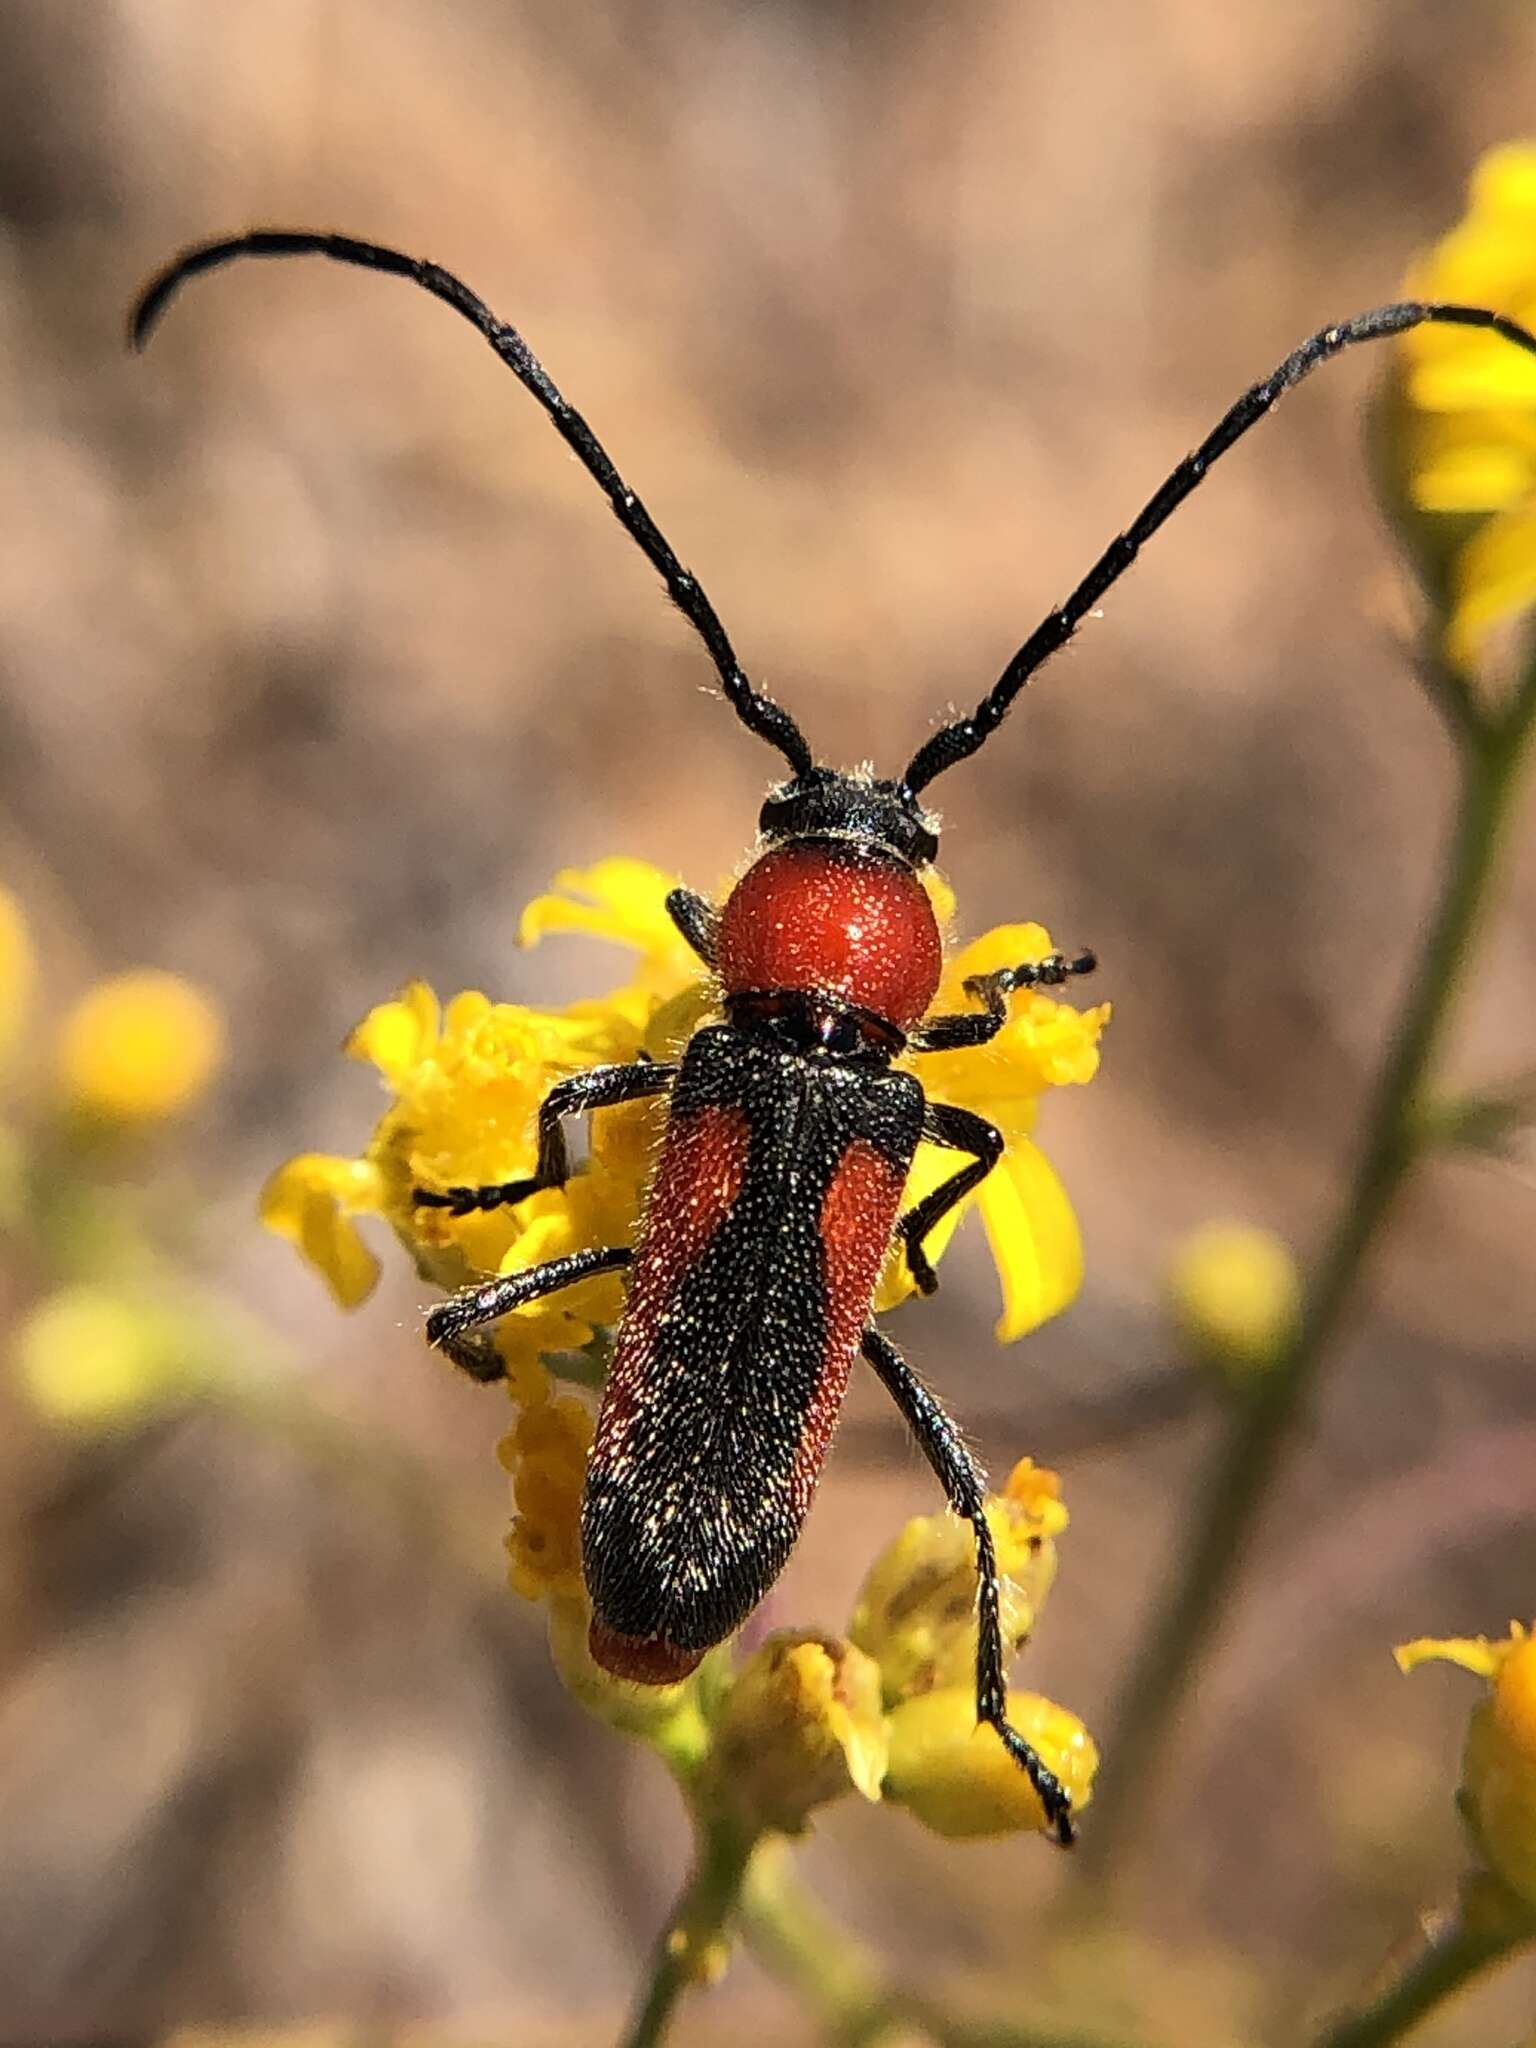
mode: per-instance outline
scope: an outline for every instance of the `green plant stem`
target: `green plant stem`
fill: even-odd
[[[797,1880],[787,1842],[767,1840],[754,1857],[742,1897],[740,1923],[747,1946],[769,1973],[792,1990],[818,2018],[827,2040],[838,2048],[874,2048],[885,2040],[911,2040],[915,2030],[943,2048],[1131,2048],[1096,2032],[1064,2031],[1000,2016],[961,2017],[934,2001],[890,1983],[869,1951],[831,1918]]]
[[[1333,2020],[1316,2038],[1313,2048],[1390,2048],[1440,2005],[1485,1972],[1536,1939],[1536,1918],[1501,1896],[1493,1913],[1477,1910],[1477,1893],[1498,1890],[1493,1880],[1481,1877],[1471,1880],[1467,1895],[1472,1910],[1463,1910],[1435,1932],[1412,1963],[1367,2006]]]
[[[1487,726],[1465,745],[1457,811],[1439,903],[1425,935],[1394,1039],[1374,1091],[1358,1166],[1310,1285],[1294,1334],[1268,1372],[1243,1396],[1193,1519],[1193,1529],[1174,1588],[1141,1653],[1128,1688],[1085,1843],[1086,1865],[1101,1876],[1133,1835],[1163,1780],[1162,1766],[1182,1704],[1240,1571],[1300,1410],[1310,1396],[1368,1253],[1421,1152],[1419,1104],[1484,908],[1515,789],[1532,697],[1527,687],[1504,720]]]
[[[1138,2044],[1122,2038],[1111,2038],[1096,2031],[1054,2028],[1001,2017],[958,2018],[945,2013],[918,1998],[908,2005],[909,2016],[925,2028],[940,2048],[1140,2048]]]
[[[741,1924],[745,1942],[767,1971],[790,1989],[817,2015],[828,2039],[842,2048],[869,2048],[907,2023],[902,2004],[872,1957],[847,1931],[835,1924],[796,1879],[787,1842],[777,1838],[763,1843],[753,1860],[742,1899]]]
[[[663,2040],[682,1994],[690,1985],[709,1980],[715,1959],[712,1953],[725,1937],[737,1910],[758,1837],[733,1822],[714,1815],[698,1815],[696,1866],[656,1947],[643,1994],[628,2032],[623,2036],[623,2048],[656,2048]]]

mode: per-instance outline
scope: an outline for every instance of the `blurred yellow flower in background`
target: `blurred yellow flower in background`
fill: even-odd
[[[1489,1681],[1489,1692],[1473,1711],[1464,1748],[1460,1800],[1470,1828],[1492,1870],[1526,1906],[1536,1908],[1536,1636],[1516,1622],[1506,1639],[1419,1639],[1398,1647],[1394,1656],[1404,1672],[1430,1661],[1451,1662]]]
[[[1464,675],[1480,667],[1491,632],[1536,604],[1536,360],[1488,330],[1425,324],[1402,337],[1405,488],[1412,505],[1422,514],[1443,516],[1448,547],[1451,608],[1445,642],[1448,661]],[[1536,142],[1497,147],[1482,158],[1471,178],[1468,209],[1456,226],[1416,263],[1407,282],[1411,296],[1486,305],[1529,326],[1536,322]]]
[[[35,962],[30,934],[18,901],[9,891],[0,886],[0,1066],[4,1065],[18,1042],[28,1017],[36,976]]]
[[[38,1411],[57,1423],[90,1428],[130,1423],[190,1393],[207,1378],[197,1365],[204,1337],[173,1309],[104,1284],[80,1283],[47,1296],[23,1319],[14,1339],[14,1361],[22,1388]]]
[[[1294,1328],[1302,1300],[1301,1276],[1288,1246],[1273,1232],[1242,1223],[1212,1223],[1188,1235],[1177,1248],[1169,1270],[1169,1294],[1174,1313],[1188,1341],[1204,1358],[1238,1383],[1276,1356]]]
[[[208,1087],[222,1061],[225,1035],[222,1017],[208,995],[178,976],[151,969],[138,969],[102,980],[87,991],[63,1020],[58,1051],[59,1082],[66,1104],[85,1119],[116,1125],[135,1125],[169,1117],[189,1107]]]

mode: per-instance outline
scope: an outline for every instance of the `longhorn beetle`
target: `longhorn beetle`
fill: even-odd
[[[724,1019],[696,1030],[678,1062],[601,1066],[558,1083],[540,1108],[536,1172],[504,1184],[415,1191],[415,1201],[460,1215],[516,1203],[569,1177],[564,1118],[644,1097],[668,1096],[667,1132],[635,1246],[596,1247],[463,1289],[427,1317],[428,1339],[482,1382],[503,1376],[483,1327],[517,1307],[596,1273],[631,1269],[587,1474],[582,1523],[593,1658],[615,1675],[650,1685],[677,1681],[740,1626],[777,1578],[803,1525],[856,1351],[862,1351],[896,1402],[957,1512],[974,1528],[978,1576],[977,1711],[1031,1780],[1059,1842],[1073,1840],[1070,1798],[1007,1720],[996,1561],[984,1510],[984,1477],[951,1420],[869,1315],[887,1246],[896,1240],[922,1293],[937,1285],[924,1237],[998,1163],[1002,1136],[977,1114],[931,1101],[896,1056],[982,1046],[1003,1027],[1011,994],[1090,973],[1094,955],[1057,953],[966,982],[974,1010],[929,1017],[941,974],[941,939],[920,872],[937,857],[937,824],[920,799],[935,777],[978,751],[1039,667],[1060,648],[1212,465],[1294,385],[1345,347],[1435,322],[1489,329],[1536,354],[1536,336],[1485,308],[1420,301],[1388,305],[1318,331],[1236,402],[1023,645],[973,712],[934,731],[894,780],[819,765],[793,717],[749,680],[708,597],[517,332],[447,270],[387,248],[332,234],[266,229],[189,248],[148,285],[131,316],[131,340],[140,347],[183,280],[236,258],[312,254],[410,279],[470,321],[546,412],[704,644],[737,718],[783,757],[790,773],[765,798],[752,862],[720,907],[683,888],[667,898],[671,918],[718,982]],[[908,1168],[923,1137],[966,1161],[935,1191],[900,1214]]]

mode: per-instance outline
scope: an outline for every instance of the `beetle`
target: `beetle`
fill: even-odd
[[[1067,1791],[1007,1719],[998,1578],[981,1469],[944,1410],[870,1315],[887,1248],[898,1243],[920,1292],[938,1285],[923,1240],[1000,1159],[1002,1135],[975,1113],[932,1101],[897,1056],[983,1046],[1003,1027],[1015,991],[1061,985],[1094,969],[1093,953],[1055,954],[966,982],[973,1009],[932,1017],[942,962],[941,937],[921,873],[938,855],[938,826],[921,793],[988,740],[1030,678],[1066,641],[1215,462],[1294,385],[1344,348],[1434,322],[1489,329],[1536,354],[1536,338],[1508,318],[1479,307],[1416,300],[1384,306],[1316,332],[1242,395],[1022,645],[973,712],[939,727],[894,779],[819,765],[793,717],[749,680],[709,599],[519,334],[449,271],[380,245],[326,232],[261,230],[190,247],[150,281],[131,314],[131,341],[140,347],[183,281],[237,258],[311,254],[409,279],[471,322],[548,415],[705,646],[735,716],[783,757],[789,774],[766,795],[751,863],[719,907],[683,888],[668,897],[669,914],[716,981],[722,1016],[694,1032],[677,1064],[647,1060],[586,1070],[557,1084],[539,1110],[536,1172],[498,1185],[414,1190],[415,1202],[460,1214],[514,1204],[569,1178],[566,1118],[645,1097],[667,1097],[666,1133],[634,1246],[595,1247],[464,1288],[427,1316],[428,1339],[479,1381],[503,1376],[485,1326],[519,1306],[598,1273],[628,1269],[629,1282],[586,1475],[581,1534],[594,1660],[619,1677],[655,1686],[679,1680],[740,1626],[777,1579],[803,1526],[855,1356],[861,1352],[885,1385],[975,1542],[978,1583],[977,1712],[1029,1777],[1057,1840],[1070,1844],[1075,1829]],[[964,1161],[933,1193],[901,1212],[908,1169],[923,1138]]]

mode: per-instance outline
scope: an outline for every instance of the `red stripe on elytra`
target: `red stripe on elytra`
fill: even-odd
[[[602,1403],[593,1455],[596,1462],[612,1454],[640,1399],[655,1327],[693,1264],[735,1204],[746,1171],[750,1134],[746,1113],[736,1106],[709,1106],[670,1117],[659,1165],[652,1185]]]
[[[905,1170],[892,1165],[868,1140],[856,1139],[846,1147],[824,1197],[818,1225],[824,1250],[825,1326],[822,1368],[797,1451],[791,1482],[796,1503],[802,1512],[807,1508],[830,1442],[854,1358],[867,1325],[873,1294],[885,1259],[905,1183]]]

